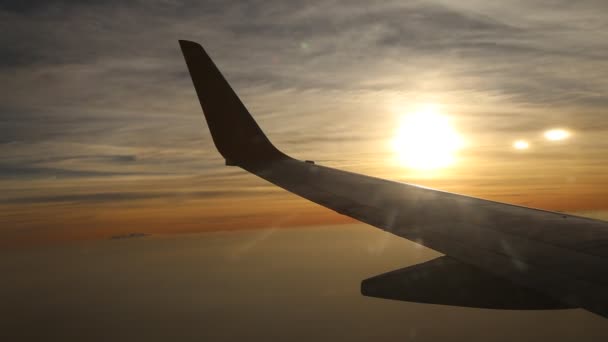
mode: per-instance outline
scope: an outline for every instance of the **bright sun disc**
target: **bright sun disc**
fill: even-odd
[[[455,161],[455,154],[462,146],[462,140],[460,136],[452,126],[446,116],[440,114],[435,106],[427,106],[411,114],[404,117],[393,141],[393,148],[397,155],[400,162],[405,166],[416,169],[425,170],[429,170],[443,168],[452,165]]]

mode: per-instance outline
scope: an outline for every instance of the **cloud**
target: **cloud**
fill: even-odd
[[[9,165],[0,165],[0,177],[5,178],[22,178],[41,177],[45,178],[52,177],[90,177],[113,176],[121,176],[138,175],[140,174],[125,172],[120,173],[95,171],[77,170],[62,169],[41,167],[17,167]]]
[[[354,171],[410,177],[409,171],[388,166],[391,152],[387,147],[401,115],[418,103],[440,102],[471,143],[463,153],[471,163],[445,175],[447,184],[492,175],[492,182],[522,182],[516,170],[525,169],[541,174],[559,173],[563,179],[601,173],[606,157],[608,73],[608,39],[605,1],[527,1],[493,2],[477,0],[449,1],[316,1],[308,2],[262,1],[111,1],[18,1],[0,5],[0,129],[0,181],[11,182],[11,198],[30,198],[22,201],[136,201],[146,196],[172,196],[168,191],[122,189],[119,179],[133,177],[216,177],[224,179],[222,192],[252,188],[256,182],[225,166],[214,148],[176,40],[191,39],[202,43],[273,142],[284,151],[302,159],[326,160],[331,166],[345,166]],[[514,155],[509,147],[514,138],[533,138],[551,125],[565,126],[576,132],[570,145],[533,147],[528,155]],[[64,193],[30,193],[36,181],[59,177],[54,185]],[[108,182],[104,193],[95,182],[78,183],[91,195],[75,194],[73,180],[101,178]],[[180,182],[173,193],[192,191],[188,182]],[[241,178],[233,184],[223,178],[236,174]],[[577,165],[561,168],[565,159]]]
[[[0,202],[6,204],[22,204],[45,203],[61,203],[65,202],[82,203],[99,203],[103,202],[107,203],[129,201],[156,199],[192,199],[215,198],[231,195],[229,191],[200,191],[183,193],[161,192],[148,191],[146,192],[120,192],[98,193],[76,194],[54,195],[13,198],[1,200]],[[238,194],[243,196],[247,192],[243,192]]]

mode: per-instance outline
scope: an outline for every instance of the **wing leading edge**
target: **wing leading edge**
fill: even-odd
[[[569,215],[495,202],[362,175],[330,168],[293,159],[277,149],[264,134],[202,47],[197,43],[180,40],[180,45],[216,147],[229,165],[235,165],[293,193],[340,213],[444,253],[460,265],[469,265],[492,279],[502,279],[515,287],[529,290],[524,296],[518,295],[519,301],[539,295],[536,301],[527,307],[544,308],[580,307],[608,318],[608,223]],[[425,298],[445,292],[441,283],[429,288]],[[445,304],[461,305],[452,300]],[[449,264],[440,268],[457,267]],[[488,285],[489,281],[477,280]],[[537,303],[550,303],[543,306]]]

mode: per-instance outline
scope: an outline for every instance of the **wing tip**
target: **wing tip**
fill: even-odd
[[[202,48],[202,45],[196,42],[190,40],[186,40],[180,39],[178,41],[181,47],[198,47]]]
[[[187,40],[178,40],[197,94],[200,103],[217,149],[226,161],[226,165],[233,165],[242,166],[248,164],[257,164],[287,158],[287,156],[278,150],[265,135],[205,50],[200,43]]]

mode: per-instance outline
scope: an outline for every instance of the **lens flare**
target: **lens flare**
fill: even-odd
[[[528,149],[530,145],[529,144],[527,141],[523,140],[518,140],[513,143],[513,147],[518,150],[524,150]]]
[[[544,134],[545,138],[552,141],[557,141],[567,139],[570,135],[571,134],[567,131],[562,129],[553,129],[546,131]]]

